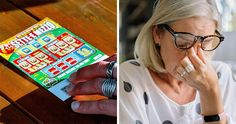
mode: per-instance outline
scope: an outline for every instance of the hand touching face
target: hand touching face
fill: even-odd
[[[208,89],[216,87],[217,83],[218,85],[218,80],[217,75],[215,71],[207,59],[203,51],[199,46],[197,49],[197,52],[195,52],[193,48],[189,49],[187,52],[187,56],[182,59],[176,67],[176,72],[175,77],[176,77],[181,80],[188,83],[191,86],[200,91],[203,90],[208,90]]]

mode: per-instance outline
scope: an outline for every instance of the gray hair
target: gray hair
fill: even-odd
[[[215,21],[216,23],[217,30],[221,30],[221,24],[220,15],[217,9],[216,5],[215,0],[159,0],[156,4],[155,8],[154,8],[152,16],[143,27],[136,40],[134,51],[134,55],[136,59],[138,59],[140,63],[149,68],[157,72],[163,72],[165,71],[161,56],[159,50],[156,49],[152,34],[152,28],[154,25],[167,24],[183,19],[196,16],[202,16],[206,17]]]

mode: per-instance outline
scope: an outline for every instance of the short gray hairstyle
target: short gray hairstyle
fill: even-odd
[[[153,40],[152,32],[152,28],[154,25],[167,24],[183,19],[191,17],[202,16],[213,20],[216,22],[216,26],[217,30],[221,31],[221,21],[219,12],[216,5],[215,0],[159,0],[156,4],[155,8],[154,8],[152,16],[146,23],[143,27],[136,40],[134,51],[134,55],[136,59],[138,59],[140,63],[149,68],[157,72],[163,72],[165,71],[161,56],[159,52],[159,51],[161,51],[156,49],[155,43]]]

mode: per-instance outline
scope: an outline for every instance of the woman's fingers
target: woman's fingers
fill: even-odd
[[[198,50],[197,54],[200,59],[201,59],[204,64],[208,63],[207,62],[205,54],[204,55],[203,51],[200,46],[196,49],[198,49],[197,52]]]
[[[186,81],[186,78],[185,80],[184,75],[188,74],[187,73],[184,68],[180,65],[180,67],[179,65],[176,69],[177,74],[177,78],[182,81]]]
[[[186,57],[179,63],[184,67],[186,67],[188,65],[192,64],[189,58],[187,57]]]
[[[88,80],[100,77],[106,78],[107,76],[107,72],[106,72],[108,67],[110,63],[110,62],[105,61],[101,61],[99,62],[89,66],[87,66],[78,70],[69,77],[69,81],[74,84],[76,84],[80,82],[84,82]],[[117,71],[116,73],[116,66],[115,66],[112,71],[113,77],[116,77],[115,73],[116,75]]]
[[[103,61],[110,61],[108,62],[117,61],[117,54],[116,53],[114,54],[108,58]],[[115,65],[112,75],[112,77],[116,79],[117,77],[117,69],[116,65]]]
[[[117,105],[116,100],[108,99],[109,100],[104,100],[88,102],[87,101],[85,102],[81,102],[75,101],[71,103],[71,107],[73,111],[78,113],[85,114],[103,114],[111,116],[116,116],[117,110]]]
[[[79,82],[84,82],[90,79],[96,78],[99,77],[104,77],[105,79],[106,75],[106,69],[109,63],[109,62],[104,61],[100,61],[100,62],[93,64],[89,66],[84,67],[78,70],[69,77],[69,81],[74,84],[77,84]]]
[[[190,76],[194,74],[195,68],[194,66],[188,57],[185,57],[180,63],[184,69]]]
[[[188,57],[191,62],[196,69],[197,70],[202,68],[203,66],[204,68],[204,63],[199,57],[196,53],[193,48],[189,48],[191,49],[188,51]]]
[[[88,81],[89,82],[83,82],[75,84],[70,84],[67,88],[67,90],[66,88],[68,94],[73,96],[78,95],[82,95],[87,94],[85,95],[94,94],[102,94],[102,89],[101,91],[102,84],[104,79],[102,78],[96,78],[96,79]]]
[[[75,84],[70,84],[66,89],[68,94],[73,96],[78,95],[83,95],[96,94],[105,95],[102,92],[102,85],[105,80],[114,80],[116,79],[111,79],[99,78],[95,78],[97,79],[93,79],[88,81]],[[117,95],[116,92],[117,88],[116,88],[113,95],[115,96]],[[115,81],[114,83],[116,83]]]

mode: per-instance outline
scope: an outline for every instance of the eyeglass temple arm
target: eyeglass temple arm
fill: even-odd
[[[166,24],[161,24],[160,26],[164,28],[168,31],[169,31],[173,36],[175,31]]]
[[[224,40],[224,36],[220,33],[219,32],[218,30],[215,30],[216,34],[219,35],[220,40],[223,41]]]

